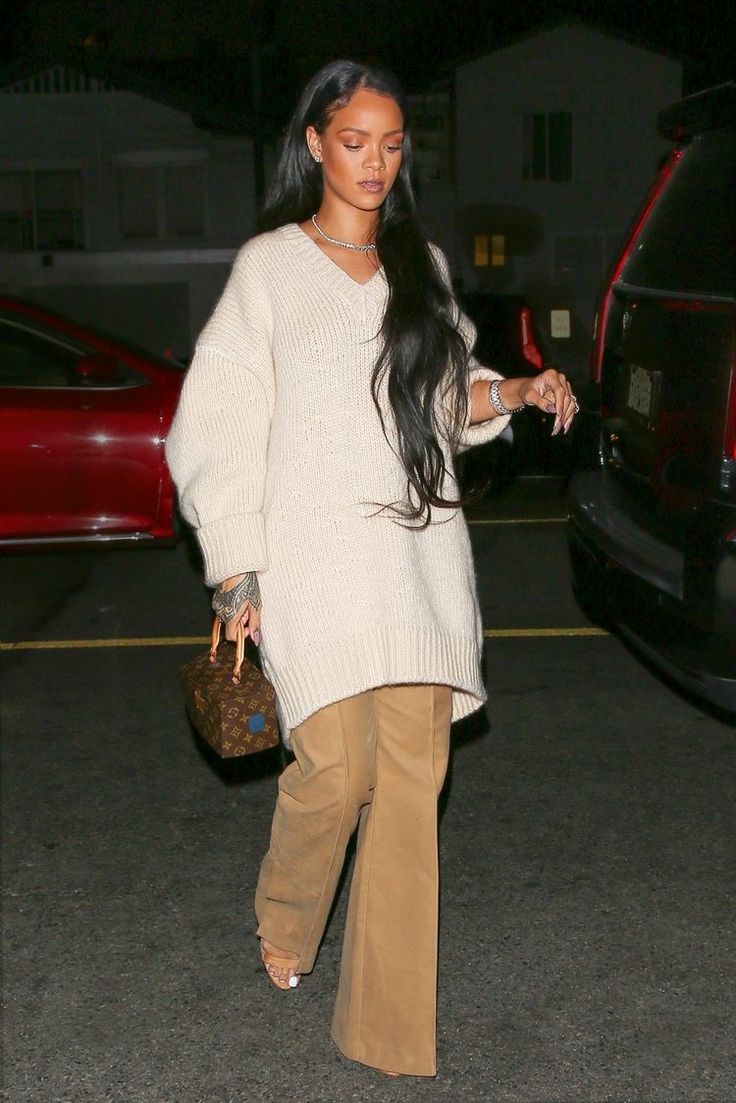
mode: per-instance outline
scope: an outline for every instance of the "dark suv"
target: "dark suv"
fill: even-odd
[[[609,279],[598,315],[593,364],[600,391],[600,438],[594,469],[577,472],[571,484],[568,533],[574,584],[580,603],[593,618],[615,624],[645,654],[680,685],[728,711],[736,712],[736,84],[729,83],[680,101],[659,115],[659,132],[674,143]]]

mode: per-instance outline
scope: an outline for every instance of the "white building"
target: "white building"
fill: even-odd
[[[456,73],[456,214],[455,270],[466,290],[488,289],[526,294],[557,361],[569,368],[585,370],[595,306],[608,265],[653,178],[666,145],[656,135],[656,116],[660,109],[681,96],[682,63],[577,22],[563,22],[457,66]]]
[[[162,93],[137,90],[133,84],[58,65],[17,79],[0,90],[0,293],[28,299],[152,348],[186,358],[221,289],[237,248],[256,228],[253,145],[249,137],[220,135],[191,108]]]

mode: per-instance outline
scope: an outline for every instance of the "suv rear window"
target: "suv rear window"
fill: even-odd
[[[709,131],[697,137],[685,149],[680,160],[657,202],[621,273],[621,281],[631,285],[656,289],[733,297],[736,293],[736,254],[733,247],[736,234],[736,207],[733,198],[736,181],[736,135],[733,130]]]

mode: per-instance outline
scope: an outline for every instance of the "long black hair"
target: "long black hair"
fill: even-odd
[[[378,392],[385,379],[397,433],[398,453],[407,477],[407,500],[383,505],[404,520],[425,527],[431,522],[432,507],[455,507],[462,499],[443,496],[444,480],[448,473],[441,441],[455,452],[461,428],[467,418],[469,350],[457,324],[458,309],[420,226],[411,180],[411,151],[409,134],[405,132],[401,167],[392,188],[380,208],[376,244],[388,286],[388,301],[381,328],[382,348],[372,376],[372,397],[388,440]],[[321,135],[335,112],[346,105],[357,90],[367,89],[395,100],[407,125],[407,100],[396,78],[387,69],[339,59],[324,66],[306,86],[287,130],[279,164],[267,197],[262,222],[264,230],[274,229],[291,222],[303,222],[317,212],[322,200],[322,171],[308,150],[305,131],[310,124]]]

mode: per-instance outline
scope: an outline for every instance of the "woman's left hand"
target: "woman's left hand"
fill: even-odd
[[[579,411],[578,402],[565,375],[553,368],[549,368],[534,377],[519,379],[519,398],[526,405],[534,405],[546,413],[555,413],[555,420],[551,435],[555,435],[562,430],[565,434],[569,431],[574,417]]]

